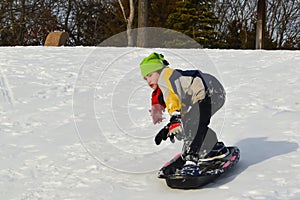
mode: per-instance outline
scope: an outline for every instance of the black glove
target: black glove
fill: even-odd
[[[155,141],[156,145],[158,145],[163,141],[161,140],[166,140],[168,138],[169,126],[168,127],[169,123],[168,125],[164,126],[155,137]]]
[[[156,145],[159,145],[162,141],[163,140],[167,140],[168,136],[173,144],[175,141],[174,137],[177,133],[181,133],[182,131],[180,116],[181,117],[180,115],[176,115],[172,116],[169,123],[159,131],[159,132],[155,137],[155,141]]]
[[[174,135],[182,133],[183,129],[182,128],[181,119],[181,115],[177,113],[176,115],[172,115],[170,119],[170,123],[168,124],[169,126],[169,136],[173,136],[174,138]]]

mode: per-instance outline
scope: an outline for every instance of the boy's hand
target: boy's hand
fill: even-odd
[[[174,138],[174,135],[182,133],[183,129],[182,128],[181,121],[181,117],[180,113],[175,113],[177,114],[172,115],[170,119],[169,127],[169,131],[168,135],[169,137],[173,136]]]
[[[173,144],[175,141],[174,137],[177,133],[178,134],[182,132],[181,119],[181,115],[177,113],[175,115],[172,115],[171,119],[170,117],[170,122],[164,127],[163,127],[155,137],[155,142],[158,146],[162,141],[163,140],[167,140],[168,136]]]
[[[162,113],[164,112],[164,108],[159,104],[155,104],[157,105],[152,105],[151,111],[150,109],[149,111],[153,121],[153,124],[161,123],[163,119]]]
[[[159,145],[162,141],[163,140],[167,140],[168,136],[169,137],[171,142],[173,143],[175,142],[174,135],[169,136],[168,134],[169,132],[169,127],[168,125],[170,124],[167,125],[159,131],[159,132],[155,137],[155,141],[156,145]]]
[[[163,141],[161,140],[166,140],[168,137],[169,128],[167,124],[165,127],[163,127],[155,137],[155,141],[156,145],[158,145]]]

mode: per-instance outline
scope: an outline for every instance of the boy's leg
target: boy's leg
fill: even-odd
[[[198,154],[200,159],[201,158],[202,158],[206,156],[214,147],[218,141],[216,133],[211,129],[209,127],[205,138],[200,149]]]
[[[198,155],[199,158],[202,158],[210,152],[218,141],[216,133],[211,129],[209,127],[208,130],[204,140],[197,155]],[[191,144],[194,141],[192,140],[186,140],[185,139],[184,144],[182,151],[185,155],[184,156],[189,152]]]
[[[199,158],[199,153],[203,154],[210,151],[217,141],[216,134],[211,130],[209,133],[208,137],[206,137],[209,129],[208,126],[210,122],[211,114],[211,101],[210,97],[206,97],[203,101],[193,105],[189,113],[186,114],[183,119],[184,129],[188,135],[185,140],[185,149],[184,154],[195,157],[195,159]],[[205,145],[203,146],[204,141]],[[191,158],[186,158],[189,159]]]

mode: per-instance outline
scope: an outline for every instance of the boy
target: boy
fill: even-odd
[[[196,70],[190,70],[184,71],[167,67],[170,64],[165,60],[163,55],[154,52],[142,60],[140,67],[143,78],[147,81],[148,85],[153,89],[152,98],[152,109],[150,110],[154,125],[162,122],[162,113],[166,109],[170,115],[170,120],[168,124],[162,128],[155,137],[155,142],[158,146],[164,140],[168,138],[174,143],[174,136],[179,140],[184,140],[184,144],[181,156],[176,157],[174,161],[166,165],[160,170],[159,177],[163,177],[169,174],[174,173],[177,168],[181,169],[181,175],[199,175],[201,172],[197,164],[204,162],[208,163],[211,161],[225,157],[229,152],[223,143],[217,141],[216,135],[212,130],[208,128],[212,114],[222,106],[224,102],[224,92],[222,85],[220,95],[214,95],[214,91],[210,87],[213,81],[219,83],[216,79],[204,80],[208,75]],[[215,99],[212,104],[213,95]]]

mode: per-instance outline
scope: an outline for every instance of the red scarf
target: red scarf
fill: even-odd
[[[165,102],[164,101],[162,92],[160,88],[158,86],[157,89],[152,92],[152,96],[151,103],[152,101],[152,106],[155,105],[159,104],[160,105],[164,108],[166,108]]]

